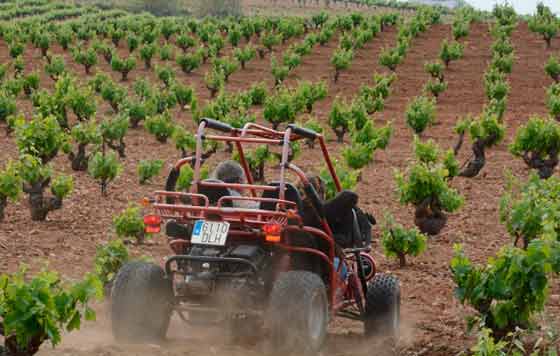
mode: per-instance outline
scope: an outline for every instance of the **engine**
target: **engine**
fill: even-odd
[[[201,257],[202,261],[194,260],[185,261],[180,268],[184,274],[180,276],[181,280],[175,279],[176,292],[191,301],[195,300],[203,304],[208,304],[224,308],[239,309],[248,304],[253,306],[255,301],[262,300],[264,285],[260,272],[266,270],[267,252],[262,247],[254,245],[239,245],[225,248],[203,246],[192,246],[185,255],[195,257]]]

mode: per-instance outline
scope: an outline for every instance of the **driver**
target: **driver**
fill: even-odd
[[[237,161],[227,160],[218,164],[210,176],[212,179],[216,179],[231,184],[246,184],[246,178],[244,170]],[[258,202],[254,201],[250,201],[234,200],[232,203],[233,207],[254,209],[258,208]],[[232,196],[242,196],[241,192],[237,189],[227,188]]]
[[[228,160],[219,163],[211,174],[211,178],[214,179],[220,180],[226,183],[235,184],[243,184],[246,182],[244,170],[238,162],[232,160]]]

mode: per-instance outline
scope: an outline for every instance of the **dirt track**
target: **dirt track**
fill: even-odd
[[[223,329],[215,327],[201,329],[184,325],[177,317],[173,319],[170,328],[167,341],[160,345],[151,344],[147,345],[120,345],[114,342],[110,330],[110,324],[106,319],[102,312],[98,320],[94,323],[89,323],[81,330],[64,339],[63,344],[55,349],[45,346],[38,356],[57,356],[61,355],[74,356],[142,356],[146,355],[163,356],[203,355],[236,356],[266,356],[266,339],[254,345],[242,346],[229,343]],[[366,342],[356,333],[350,331],[340,332],[333,330],[329,336],[324,355],[339,356],[349,355],[362,356],[371,355],[372,346],[371,342]],[[376,355],[383,356],[389,356],[391,352],[383,353],[379,347],[376,350]]]
[[[551,50],[545,50],[544,43],[522,23],[512,36],[516,52],[516,61],[510,79],[512,90],[509,98],[506,119],[508,136],[504,142],[489,152],[486,167],[480,177],[471,180],[457,179],[453,184],[465,196],[466,204],[459,212],[451,216],[443,233],[429,241],[428,251],[403,269],[398,269],[396,262],[385,260],[376,238],[373,253],[379,264],[379,270],[397,274],[402,280],[404,332],[401,354],[452,355],[468,348],[473,339],[465,333],[464,317],[469,312],[454,299],[449,267],[453,243],[463,243],[468,255],[481,263],[510,241],[499,221],[498,202],[503,191],[504,170],[511,170],[517,177],[526,177],[528,172],[521,160],[514,159],[507,149],[516,128],[532,115],[545,113],[545,89],[551,82],[542,69],[549,54],[560,50],[560,40],[556,39]],[[154,158],[165,159],[168,168],[179,156],[172,144],[162,145],[143,130],[130,130],[126,138],[128,156],[123,173],[109,189],[109,197],[101,198],[97,185],[84,173],[75,173],[75,191],[62,209],[49,215],[49,221],[42,223],[30,222],[29,213],[24,202],[8,206],[6,221],[0,225],[0,271],[14,271],[20,261],[36,266],[48,260],[51,267],[70,277],[77,277],[90,268],[96,245],[112,236],[111,227],[112,216],[125,208],[129,201],[136,201],[163,185],[164,177],[160,177],[151,185],[139,186],[136,180],[136,163],[141,159]],[[363,171],[363,181],[358,187],[362,205],[381,219],[385,212],[392,212],[401,223],[411,226],[413,218],[412,209],[400,207],[393,193],[394,188],[393,169],[404,169],[411,154],[412,135],[404,121],[404,111],[409,98],[419,94],[428,76],[423,69],[424,61],[435,59],[442,39],[451,35],[450,25],[436,25],[414,41],[405,61],[397,70],[398,77],[383,113],[375,117],[376,122],[394,121],[395,134],[387,150],[377,153],[375,162]],[[464,40],[466,57],[454,63],[445,72],[450,85],[438,103],[438,124],[428,129],[425,137],[434,139],[443,147],[450,148],[455,140],[452,129],[457,119],[468,113],[477,114],[485,104],[482,77],[490,56],[491,39],[486,24],[472,25],[470,36]],[[218,334],[196,333],[193,338],[187,328],[184,334],[174,329],[169,345],[125,348],[113,345],[105,321],[88,326],[75,337],[68,337],[62,347],[54,351],[46,347],[39,355],[158,355],[259,355],[259,350],[236,349],[222,343]],[[317,105],[314,114],[324,123],[333,98],[338,94],[351,97],[358,91],[360,85],[369,81],[374,71],[383,71],[376,62],[381,47],[394,45],[395,29],[388,29],[359,51],[350,69],[344,72],[336,85],[331,80],[330,55],[338,43],[336,38],[326,47],[316,47],[288,81],[293,84],[298,79],[330,81],[329,97]],[[356,336],[346,334],[354,325],[343,322],[334,325],[326,355],[371,355],[371,348],[356,341]],[[248,70],[233,74],[227,90],[245,89],[253,82],[265,78],[271,84],[269,57],[249,63]],[[202,80],[207,67],[203,67],[188,76],[178,71],[178,78],[195,87],[202,100],[209,98]],[[160,261],[168,251],[161,235],[152,246],[133,249],[136,254],[148,254]],[[0,161],[17,156],[13,139],[1,136],[0,141]],[[297,163],[312,171],[320,151],[316,150],[302,156]],[[560,298],[554,297],[545,312],[560,323]],[[42,68],[43,64],[38,52],[28,49],[28,68]],[[71,174],[67,158],[61,156],[55,160],[55,168]],[[140,76],[155,77],[141,66],[131,73],[131,81]],[[177,120],[192,128],[190,114],[177,111]],[[6,43],[0,41],[0,62],[8,58]],[[552,295],[560,294],[558,281],[553,281]],[[332,153],[339,152],[342,146],[330,141]],[[461,160],[467,159],[469,146],[467,142],[461,154]],[[100,59],[102,69],[110,74],[110,68]],[[81,74],[84,69],[72,64],[72,70]],[[100,111],[100,118],[108,108],[104,105]],[[41,82],[52,84],[45,75]],[[29,101],[21,104],[29,111]],[[67,64],[74,63],[66,53]],[[358,343],[357,347],[345,348]]]

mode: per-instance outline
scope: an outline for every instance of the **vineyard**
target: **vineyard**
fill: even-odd
[[[122,262],[140,258],[162,263],[169,250],[165,234],[144,234],[142,199],[165,186],[166,176],[177,160],[196,151],[195,129],[202,118],[214,118],[239,129],[251,121],[282,129],[292,122],[324,134],[344,188],[358,192],[361,207],[376,217],[372,249],[378,271],[396,274],[402,283],[401,337],[395,355],[556,355],[560,350],[560,183],[558,172],[560,142],[560,20],[547,7],[539,5],[532,16],[520,17],[506,4],[487,14],[468,8],[451,11],[407,4],[393,10],[391,1],[295,1],[299,16],[198,17],[158,17],[145,13],[40,0],[19,0],[0,3],[0,314],[0,334],[9,355],[129,355],[133,354],[174,355],[203,352],[221,355],[261,355],[258,345],[248,350],[210,340],[193,338],[174,332],[169,345],[128,350],[105,338],[104,293]],[[328,338],[326,355],[372,354],[356,325],[336,322]],[[335,195],[335,188],[312,141],[292,144],[289,159],[325,180],[327,199]],[[255,182],[276,175],[280,152],[277,147],[255,146],[247,157]],[[220,160],[239,159],[229,145],[205,145],[203,171],[210,172]],[[186,191],[192,183],[193,170],[188,164],[181,169],[177,187]],[[276,10],[276,1],[250,0],[252,6]]]

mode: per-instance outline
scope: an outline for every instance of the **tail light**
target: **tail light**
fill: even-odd
[[[262,230],[265,235],[265,241],[275,243],[277,243],[281,241],[282,226],[280,224],[276,223],[268,223],[270,224],[265,224],[262,229]]]
[[[144,218],[145,232],[148,233],[159,233],[161,230],[161,223],[162,221],[160,216],[156,215],[145,215]]]
[[[149,207],[153,202],[154,204],[155,200],[151,198],[145,197],[141,199],[140,204],[144,207]]]

